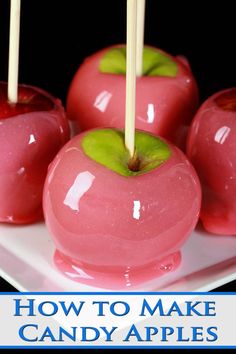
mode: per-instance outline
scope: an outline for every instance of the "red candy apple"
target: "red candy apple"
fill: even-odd
[[[69,130],[63,107],[59,101],[44,91],[34,87],[20,85],[18,104],[13,104],[9,103],[7,97],[7,84],[2,82],[0,84],[0,222],[17,223],[19,224],[32,222],[42,216],[42,192],[48,166],[58,151],[69,138]]]
[[[196,173],[180,149],[149,133],[136,131],[136,163],[131,166],[129,162],[129,154],[125,147],[123,132],[115,129],[98,129],[83,133],[75,137],[62,148],[50,166],[44,190],[44,211],[46,224],[56,245],[55,264],[64,274],[74,280],[95,286],[114,288],[128,287],[137,285],[175,269],[180,262],[180,248],[195,226],[199,216],[201,194],[199,182]]]
[[[137,128],[155,133],[168,139],[183,148],[185,144],[187,129],[198,105],[198,92],[196,83],[186,59],[182,57],[173,57],[161,50],[145,46],[143,54],[143,76],[137,78],[136,123]],[[123,128],[123,120],[125,108],[125,88],[126,54],[124,46],[114,46],[100,51],[87,58],[78,70],[73,79],[69,91],[67,101],[67,107],[68,117],[72,120],[76,120],[81,130],[90,129],[96,127],[114,127]]]
[[[219,92],[207,99],[200,108],[195,117],[189,134],[187,151],[188,155],[195,167],[201,180],[203,192],[203,201],[201,213],[201,217],[204,227],[210,232],[218,234],[232,235],[236,235],[236,204],[235,200],[236,190],[236,88]]]

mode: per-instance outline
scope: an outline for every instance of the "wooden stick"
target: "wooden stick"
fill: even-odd
[[[8,73],[8,100],[12,103],[17,103],[18,99],[18,85],[19,51],[20,27],[20,14],[21,0],[11,0],[10,26],[9,54]]]
[[[136,72],[137,76],[142,76],[143,68],[143,53],[144,41],[145,21],[145,0],[138,0],[137,3],[137,58],[136,65],[137,63]]]
[[[136,95],[136,58],[137,18],[137,0],[127,0],[127,42],[126,46],[127,50],[126,59],[126,101],[125,124],[125,144],[130,154],[131,158],[134,156],[135,148],[135,133]]]

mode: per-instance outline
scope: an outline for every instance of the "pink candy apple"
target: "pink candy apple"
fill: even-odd
[[[201,212],[201,219],[205,228],[210,232],[217,234],[236,235],[236,203],[235,199],[236,191],[236,88],[219,92],[206,100],[200,108],[195,117],[189,134],[187,151],[188,155],[195,167],[201,180],[203,192],[203,202]]]
[[[56,245],[55,264],[64,274],[74,280],[94,286],[113,288],[121,288],[135,286],[175,269],[180,262],[180,248],[196,225],[199,216],[201,194],[199,181],[195,172],[188,160],[179,149],[148,133],[136,131],[136,147],[138,163],[133,170],[128,167],[128,153],[124,146],[123,132],[113,129],[98,129],[83,133],[75,137],[62,148],[50,166],[44,190],[44,211],[46,224]]]
[[[185,148],[185,141],[188,127],[198,105],[198,91],[196,83],[186,59],[182,57],[173,57],[162,51],[149,47],[145,47],[144,54],[144,75],[137,78],[137,88],[136,127],[162,136],[173,142],[182,148]],[[112,127],[123,128],[124,124],[125,98],[125,59],[124,46],[114,46],[100,51],[87,58],[77,71],[70,86],[67,101],[67,110],[69,119],[76,120],[81,130],[90,129],[96,127]]]
[[[69,130],[63,107],[59,101],[44,91],[34,87],[19,85],[19,99],[17,104],[10,104],[7,99],[7,84],[2,82],[0,84],[0,222],[15,223],[28,223],[42,217],[42,192],[48,166],[58,151],[69,138]]]

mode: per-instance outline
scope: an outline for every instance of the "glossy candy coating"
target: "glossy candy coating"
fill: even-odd
[[[0,222],[14,223],[18,224],[29,223],[34,221],[42,217],[42,192],[48,166],[55,156],[58,151],[65,143],[69,137],[69,128],[61,102],[42,90],[34,87],[22,85],[19,86],[19,103],[11,105],[7,100],[7,84],[2,82],[0,84]]]
[[[179,147],[184,148],[187,131],[189,125],[198,105],[198,91],[196,83],[186,59],[181,57],[173,57],[166,53],[159,50],[177,64],[177,73],[176,77],[161,76],[142,76],[137,78],[136,128],[154,133],[164,137],[178,145]],[[125,104],[125,75],[101,73],[99,67],[101,60],[109,50],[117,47],[112,47],[100,51],[87,58],[77,71],[70,86],[67,99],[67,111],[69,119],[77,121],[78,125],[82,131],[88,129],[99,127],[111,127],[124,128]]]
[[[146,173],[136,176],[125,177],[96,162],[84,154],[82,143],[86,132],[75,137],[63,147],[50,166],[44,190],[44,211],[46,223],[57,249],[55,260],[57,267],[67,276],[74,280],[95,286],[116,289],[135,286],[175,269],[180,262],[180,256],[179,249],[196,225],[199,213],[201,194],[199,182],[194,170],[182,152],[170,144],[171,156],[163,164]]]
[[[236,235],[236,138],[236,89],[229,89],[217,93],[207,99],[199,109],[194,119],[189,133],[187,153],[189,157],[196,169],[201,181],[203,193],[203,200],[201,212],[201,219],[206,230],[215,234]]]

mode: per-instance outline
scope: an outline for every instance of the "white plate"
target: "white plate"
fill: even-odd
[[[0,275],[20,291],[85,291],[104,291],[104,289],[86,286],[66,278],[55,269],[52,261],[54,248],[44,223],[19,227],[0,225]],[[193,233],[182,249],[182,262],[180,267],[174,272],[168,274],[144,284],[143,286],[132,290],[141,291],[208,291],[236,279],[236,237],[216,236],[207,234],[199,227]]]

